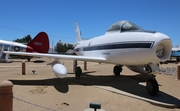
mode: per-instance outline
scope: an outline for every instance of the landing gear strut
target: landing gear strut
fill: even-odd
[[[75,76],[79,78],[82,74],[81,66],[80,68],[79,66],[75,68]]]
[[[148,80],[146,84],[146,88],[149,94],[153,96],[157,95],[157,94],[159,91],[159,86],[155,78]]]
[[[119,76],[120,74],[121,71],[122,73],[122,66],[118,65],[117,65],[115,66],[114,67],[113,71],[115,75],[115,76]]]

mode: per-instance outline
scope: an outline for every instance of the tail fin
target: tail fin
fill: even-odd
[[[77,20],[75,24],[75,30],[76,28],[75,32],[76,30],[76,43],[82,40],[81,35],[78,24]]]
[[[33,40],[28,43],[27,46],[26,52],[35,52],[44,53],[48,53],[49,49],[49,40],[48,36],[45,32],[41,32],[39,33],[35,36]]]

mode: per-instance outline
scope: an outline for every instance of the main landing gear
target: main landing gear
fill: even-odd
[[[81,77],[82,73],[82,71],[81,67],[78,66],[77,61],[78,60],[74,60],[73,62],[73,66],[75,74],[75,78],[76,76],[77,78]]]
[[[113,71],[115,76],[119,76],[122,71],[122,66],[118,65],[116,65],[115,67],[114,65]]]
[[[81,66],[80,68],[79,66],[75,68],[75,76],[79,78],[82,74],[82,71]]]
[[[152,78],[148,80],[146,84],[146,88],[148,93],[153,96],[157,95],[157,94],[159,91],[159,87],[158,83],[155,78],[156,77],[152,77]],[[116,67],[115,65],[113,71],[115,75],[115,76],[119,76],[122,71],[122,66],[118,65],[116,65]],[[77,66],[76,68],[75,66],[75,75],[77,78],[81,77],[82,73],[82,71],[81,67]]]

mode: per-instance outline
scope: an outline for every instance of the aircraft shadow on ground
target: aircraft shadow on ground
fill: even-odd
[[[9,80],[15,85],[35,85],[50,86],[54,86],[56,90],[57,90],[62,93],[67,93],[69,90],[69,85],[75,85],[94,86],[94,85],[101,86],[108,86],[134,95],[145,98],[168,104],[180,105],[180,101],[179,99],[168,94],[164,92],[160,91],[159,92],[157,95],[158,96],[151,96],[147,93],[146,88],[145,86],[139,84],[139,82],[144,82],[143,78],[147,79],[149,77],[143,77],[145,76],[141,74],[132,76],[122,75],[117,77],[115,76],[96,76],[88,75],[88,73],[84,73],[83,75],[87,75],[80,78],[70,77],[65,78],[61,79],[59,78],[55,78],[39,80]]]
[[[46,61],[42,60],[36,60],[31,62],[38,63],[44,63]]]
[[[165,62],[170,63],[176,63],[178,61],[174,60],[168,60]]]
[[[92,73],[95,73],[97,71],[87,71],[89,72],[84,72],[83,71],[82,76],[92,76],[88,74]],[[76,74],[72,72],[68,72],[67,74],[71,74],[75,75]]]

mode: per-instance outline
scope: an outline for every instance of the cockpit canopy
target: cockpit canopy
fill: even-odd
[[[144,31],[142,28],[135,24],[131,22],[127,21],[123,20],[125,21],[120,21],[116,22],[110,26],[108,30],[107,31],[107,32],[116,31],[122,32],[125,31]]]

